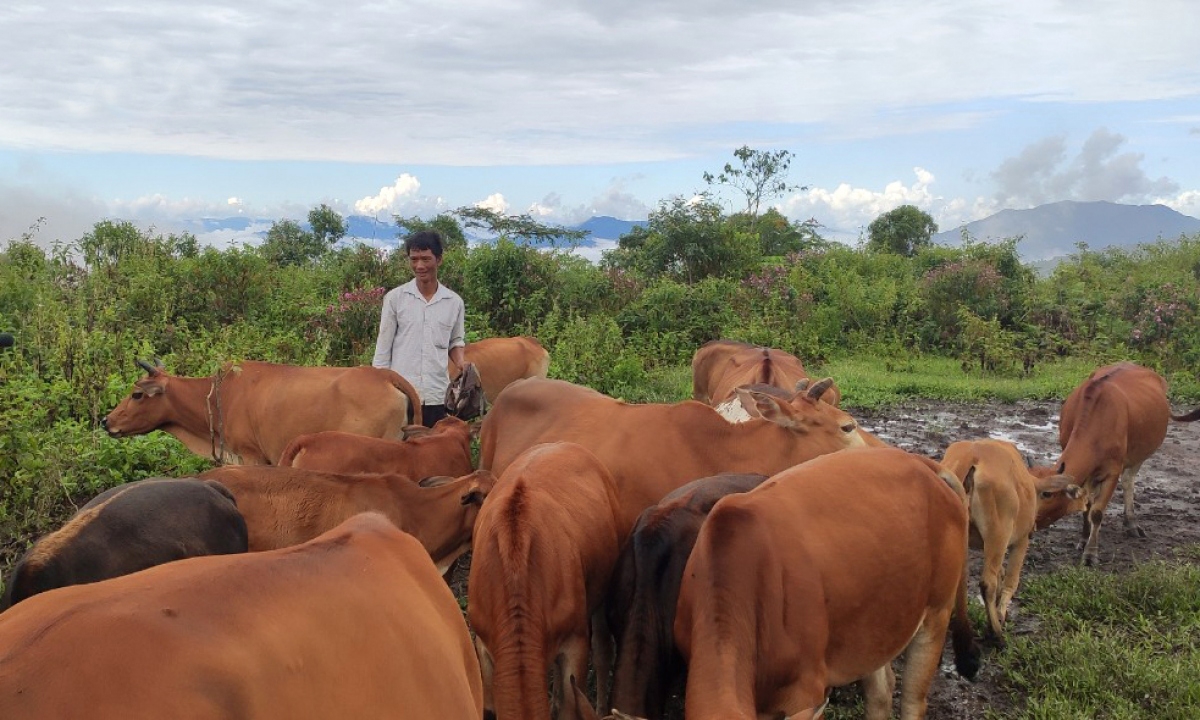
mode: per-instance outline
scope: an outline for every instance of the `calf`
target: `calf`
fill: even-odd
[[[768,478],[760,474],[724,474],[693,481],[672,492],[640,515],[617,563],[610,586],[607,603],[609,625],[617,642],[612,702],[604,704],[635,716],[662,717],[670,690],[682,679],[684,666],[673,639],[675,610],[684,568],[704,518],[719,499],[729,494],[749,491]]]
[[[536,338],[525,336],[488,338],[467,344],[464,349],[464,364],[475,365],[487,404],[493,403],[503,389],[516,380],[532,377],[546,378],[550,362],[549,354]],[[462,369],[450,362],[448,366],[448,374],[452,380],[457,378]]]
[[[0,707],[5,718],[86,718],[93,720],[143,718],[293,720],[360,718],[479,720],[483,712],[479,667],[457,602],[419,544],[379,515],[360,515],[302,546],[272,552],[195,558],[95,584],[66,588],[30,599],[0,616]]]
[[[994,639],[1001,640],[1008,607],[1018,587],[1024,561],[1033,531],[1047,526],[1068,513],[1081,511],[1085,504],[1083,490],[1067,476],[1055,475],[1041,479],[1030,473],[1016,447],[1010,443],[996,440],[954,442],[945,452],[941,465],[962,479],[969,498],[971,526],[971,546],[983,551],[984,563],[980,581],[980,590],[988,618],[988,632]],[[1011,554],[1005,567],[1005,555],[1011,548]]]
[[[64,586],[100,581],[176,560],[201,555],[239,553],[247,551],[247,528],[231,493],[217,482],[188,479],[150,479],[121,485],[106,491],[83,506],[63,527],[39,540],[16,564],[0,600],[0,610],[45,591]]]
[[[405,475],[415,480],[436,475],[463,476],[472,472],[469,424],[459,418],[447,417],[437,422],[431,431],[403,441],[376,438],[337,431],[331,431],[302,435],[291,442],[281,455],[279,465],[311,470],[347,474],[371,473]]]
[[[422,487],[402,475],[344,475],[281,467],[228,466],[208,471],[200,477],[218,480],[232,492],[246,521],[250,551],[270,550],[302,543],[328,531],[355,514],[371,511],[382,513],[400,529],[415,536],[426,549],[441,572],[445,572],[454,560],[469,549],[475,520],[482,502],[494,483],[494,477],[488,471],[478,471],[449,482],[431,487]]]
[[[587,678],[589,648],[595,645],[599,697],[606,697],[610,657],[601,652],[606,645],[601,600],[620,549],[619,508],[615,486],[606,468],[586,448],[566,442],[536,445],[520,455],[503,474],[479,515],[468,583],[468,618],[476,633],[488,716],[506,720],[546,720],[551,716],[545,676],[552,666],[558,668],[561,718],[584,712],[574,707],[579,696],[571,690],[573,681],[583,682]],[[595,619],[599,637],[590,638],[589,618]]]
[[[746,720],[779,714],[806,720],[819,716],[828,688],[862,679],[869,720],[890,716],[894,678],[890,662],[907,648],[901,717],[918,720],[925,714],[927,692],[938,670],[946,629],[952,623],[959,672],[970,678],[977,669],[978,653],[966,614],[967,507],[961,483],[930,460],[890,448],[867,448],[826,455],[781,472],[755,490],[722,498],[706,518],[684,572],[675,622],[675,639],[689,664],[685,708],[688,720]]]
[[[1071,476],[1087,491],[1087,506],[1083,517],[1082,538],[1080,544],[1082,564],[1093,565],[1098,562],[1098,539],[1104,512],[1115,490],[1119,478],[1123,491],[1125,509],[1124,520],[1127,534],[1142,538],[1146,534],[1136,522],[1134,502],[1134,479],[1143,462],[1155,452],[1164,440],[1169,419],[1186,422],[1200,418],[1200,410],[1184,416],[1172,416],[1166,395],[1166,382],[1153,370],[1128,362],[1098,368],[1088,379],[1068,396],[1061,413],[1059,440],[1062,452],[1054,472]]]

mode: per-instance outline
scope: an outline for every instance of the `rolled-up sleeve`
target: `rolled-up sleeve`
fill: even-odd
[[[453,324],[448,348],[465,347],[465,305],[459,300],[455,320]]]

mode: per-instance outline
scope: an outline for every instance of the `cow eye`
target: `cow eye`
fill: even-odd
[[[850,433],[854,431],[857,427],[856,423],[852,422],[841,426],[842,432],[846,433]]]
[[[1041,491],[1039,494],[1042,499],[1050,499],[1055,494],[1051,491]]]
[[[145,393],[139,390],[132,392],[131,396],[134,400],[138,400],[143,399]]]

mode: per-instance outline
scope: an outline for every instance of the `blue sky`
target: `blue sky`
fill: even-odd
[[[1200,217],[1200,16],[1188,0],[1072,3],[1024,0],[749,0],[740,4],[713,0],[437,2],[144,2],[8,0],[0,15],[0,243],[31,232],[40,244],[77,239],[101,218],[121,218],[170,232],[202,217],[302,218],[320,202],[347,214],[424,215],[473,203],[571,225],[596,214],[643,220],[663,199],[702,190],[704,171],[718,171],[738,146],[793,152],[790,182],[810,188],[771,200],[792,219],[816,218],[833,238],[852,242],[874,217],[904,203],[916,204],[948,229],[998,211],[1065,199],[1161,204]]]

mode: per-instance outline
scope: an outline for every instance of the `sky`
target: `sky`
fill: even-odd
[[[164,232],[191,227],[200,218],[302,219],[321,202],[346,215],[423,216],[472,204],[570,226],[595,215],[644,220],[661,202],[707,189],[702,175],[720,170],[738,147],[791,153],[787,180],[798,188],[769,201],[792,220],[815,219],[826,237],[853,243],[876,216],[904,204],[917,205],[947,230],[1000,211],[1065,200],[1159,203],[1200,218],[1200,16],[1190,0],[1059,2],[1051,0],[609,0],[518,0],[283,2],[9,0],[0,8],[0,240],[29,238],[44,246],[77,240],[102,219],[121,219]],[[732,212],[744,208],[744,198],[728,190],[717,196]],[[214,234],[201,240],[228,245],[246,237]]]

